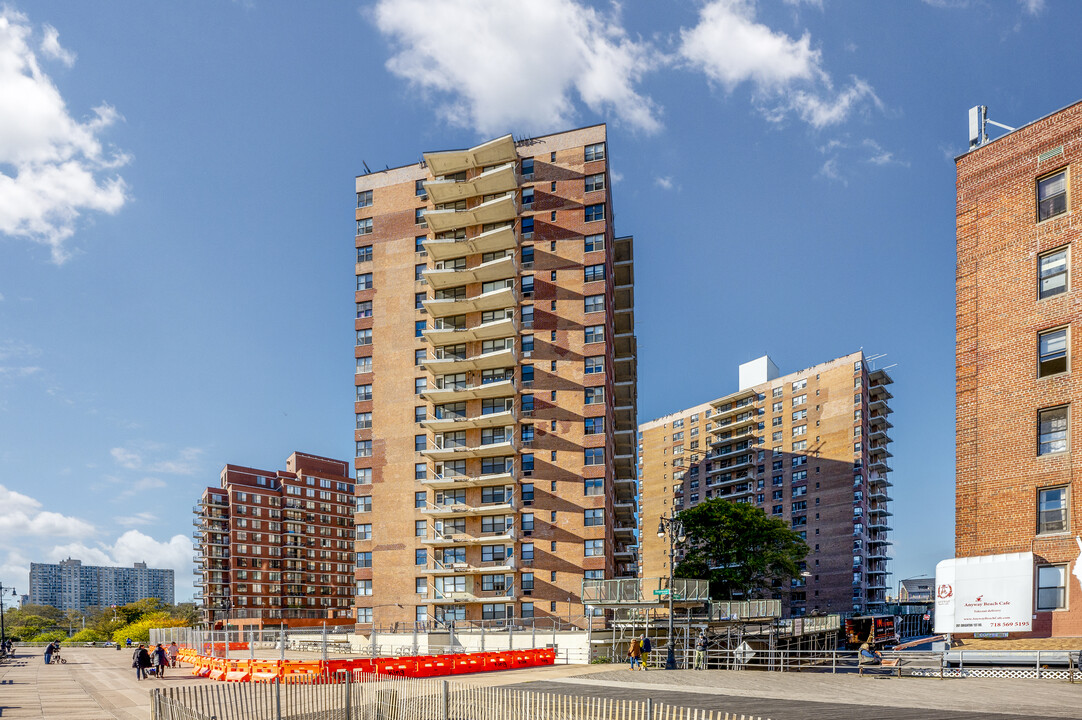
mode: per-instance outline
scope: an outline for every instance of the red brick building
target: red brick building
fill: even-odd
[[[213,627],[220,624],[293,627],[353,623],[352,605],[354,561],[354,485],[347,462],[294,452],[287,460],[285,471],[269,471],[227,464],[221,473],[220,486],[206,488],[194,510],[197,588],[196,602],[202,601],[203,620]]]
[[[1081,542],[1077,539],[1082,528],[1082,496],[1075,495],[1074,472],[1082,468],[1082,443],[1075,449],[1072,437],[1082,419],[1082,376],[1073,368],[1074,326],[1082,315],[1082,296],[1074,286],[1074,240],[1082,238],[1082,224],[1074,222],[1078,199],[1073,190],[1082,175],[1082,102],[1028,124],[993,141],[983,143],[957,159],[957,417],[956,554],[960,557],[1030,551],[1036,557],[1033,635],[1038,636],[1082,636]]]
[[[511,617],[557,617],[582,621],[581,580],[633,575],[636,567],[634,446],[636,394],[632,238],[615,236],[605,126],[600,125],[522,141],[505,136],[468,149],[425,153],[423,162],[356,177],[356,357],[357,620],[360,625],[457,620],[501,622]]]

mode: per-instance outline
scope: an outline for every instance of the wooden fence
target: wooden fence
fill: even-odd
[[[152,720],[312,720],[327,718],[334,720],[770,720],[755,716],[668,705],[647,700],[639,701],[528,692],[503,688],[474,687],[440,679],[389,678],[385,676],[357,675],[351,682],[336,682],[335,678],[325,677],[306,682],[243,683],[211,684],[153,690],[152,695]]]

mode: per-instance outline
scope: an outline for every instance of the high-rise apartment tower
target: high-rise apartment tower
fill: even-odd
[[[1082,103],[1077,103],[975,148],[957,158],[956,554],[960,557],[1031,551],[1035,557],[1032,631],[1035,636],[1082,636],[1082,492],[1075,493],[1075,473],[1082,470],[1082,443],[1076,448],[1072,436],[1082,420],[1082,383],[1074,365],[1074,323],[1082,318],[1082,296],[1075,281],[1074,241],[1082,238],[1082,230],[1073,217],[1079,194],[1072,191],[1082,173]]]
[[[168,605],[174,602],[174,570],[149,568],[145,563],[136,563],[131,567],[96,566],[84,565],[80,560],[68,558],[55,564],[31,563],[29,579],[30,589],[28,601],[33,604],[52,606],[64,610],[85,611],[91,608],[104,608],[114,605],[121,605],[148,598],[155,598]]]
[[[633,575],[636,568],[634,444],[636,397],[632,238],[614,235],[605,125],[520,141],[505,136],[465,150],[425,153],[423,162],[360,176],[356,178],[356,340],[357,622],[363,624],[582,615],[581,580]]]
[[[351,624],[354,562],[354,485],[347,462],[295,452],[288,457],[285,471],[269,471],[227,464],[221,472],[219,486],[206,488],[194,510],[197,588],[197,602],[201,601],[204,622],[213,627],[228,622],[233,625],[314,626],[325,624]]]
[[[770,516],[784,520],[803,536],[810,550],[805,562],[807,575],[795,578],[784,588],[764,588],[764,595],[784,600],[794,615],[814,612],[873,612],[883,609],[890,571],[890,539],[889,420],[892,379],[886,371],[871,369],[861,351],[780,377],[776,366],[766,356],[740,366],[738,392],[642,424],[639,428],[641,499],[642,577],[668,577],[668,540],[656,536],[658,518],[716,497],[754,505]]]

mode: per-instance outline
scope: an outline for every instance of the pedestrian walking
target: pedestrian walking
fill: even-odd
[[[176,642],[174,640],[167,649],[167,653],[169,661],[170,667],[176,667],[177,657],[179,653],[179,648]]]
[[[638,638],[637,638],[632,641],[628,652],[629,664],[629,670],[635,670],[640,661],[642,651],[640,642]]]
[[[643,632],[640,639],[640,648],[641,652],[640,657],[640,667],[645,672],[648,668],[647,662],[648,658],[648,654],[652,649],[652,645],[650,640],[645,631]]]
[[[165,648],[159,642],[155,647],[152,656],[152,665],[154,666],[156,676],[159,680],[164,677],[164,673],[169,661]]]
[[[145,679],[148,677],[147,670],[151,665],[151,658],[144,644],[139,644],[133,655],[132,667],[136,669],[136,676],[137,680]]]
[[[706,670],[706,654],[708,646],[708,639],[706,635],[705,629],[699,631],[700,632],[696,640],[695,647],[695,658],[694,669],[699,670]]]

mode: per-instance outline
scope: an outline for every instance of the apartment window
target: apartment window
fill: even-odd
[[[792,413],[792,420],[794,422],[806,419],[807,415],[807,409],[801,409]]]
[[[604,234],[591,234],[584,237],[584,252],[590,252],[604,250],[605,245],[604,240]]]
[[[523,387],[531,387],[534,380],[534,365],[530,364],[524,364],[521,369],[521,378]]]
[[[584,419],[584,434],[589,435],[604,433],[604,422],[605,418],[603,416],[599,417],[589,417]]]
[[[590,540],[586,540],[584,544],[585,548],[585,557],[598,556],[604,556],[604,539],[592,539]]]
[[[372,508],[372,500],[371,496],[358,496],[356,499],[357,512],[371,512]]]
[[[427,525],[425,520],[415,520],[415,537],[426,537],[427,533]]]
[[[427,356],[427,351],[424,349],[416,349],[415,352],[415,360],[414,365],[417,366],[421,365]]]
[[[604,173],[600,173],[596,174],[585,176],[585,192],[591,192],[605,189],[605,177]]]
[[[534,311],[534,305],[525,305],[521,307],[520,316],[522,327],[526,329],[530,329],[533,327]]]
[[[533,206],[535,194],[533,187],[522,188],[521,201],[524,210]]]
[[[424,235],[419,236],[415,236],[415,253],[423,253],[427,254],[424,243],[428,237]]]
[[[604,372],[604,356],[591,356],[584,359],[584,374],[598,374]]]
[[[584,465],[589,466],[604,465],[604,448],[586,448],[584,451]]]
[[[356,468],[355,477],[358,484],[371,484],[372,472],[372,468]]]
[[[584,478],[584,495],[588,496],[603,495],[603,478]]]
[[[424,272],[427,266],[423,263],[415,265],[415,281],[424,281]]]
[[[372,245],[368,245],[357,248],[357,263],[364,263],[372,261]]]
[[[1042,489],[1038,491],[1038,534],[1067,532],[1068,528],[1067,515],[1067,490],[1064,486],[1056,488]]]
[[[1039,411],[1039,440],[1038,455],[1045,455],[1067,451],[1068,423],[1068,406],[1062,406]]]
[[[415,321],[415,338],[422,338],[424,332],[427,328],[427,322],[424,320]]]
[[[423,549],[415,549],[415,565],[422,566],[427,565],[427,550],[422,548]]]
[[[795,437],[806,435],[807,431],[807,425],[800,425],[792,428],[792,436]]]
[[[587,344],[604,342],[604,325],[594,325],[584,327],[584,342]]]
[[[373,191],[371,190],[356,192],[357,198],[357,208],[371,207],[373,203]]]
[[[421,226],[428,227],[425,219],[425,208],[415,208],[415,224]]]
[[[1068,372],[1068,328],[1060,328],[1039,334],[1039,369],[1038,376],[1043,377]]]
[[[521,470],[525,473],[532,473],[535,468],[534,454],[530,453],[522,453],[520,462]]]
[[[781,442],[783,439],[783,431],[777,431],[772,433],[772,442]]]
[[[1067,212],[1067,171],[1065,169],[1037,180],[1038,221],[1042,221]]]
[[[367,346],[372,344],[372,329],[356,330],[356,346]]]
[[[372,537],[372,524],[356,524],[356,535],[358,540],[370,540]]]
[[[420,452],[425,450],[427,444],[426,439],[426,435],[422,434],[417,434],[419,435],[415,435],[415,451]]]
[[[358,552],[356,566],[359,568],[372,568],[372,552],[368,551]]]
[[[415,394],[420,395],[426,390],[427,380],[424,376],[419,378],[415,378]]]
[[[605,214],[605,203],[598,203],[585,206],[584,218],[585,222],[599,221],[604,220]]]
[[[521,219],[520,231],[523,239],[528,239],[532,237],[534,232],[534,217],[525,217]],[[532,257],[530,261],[532,263]]]
[[[1048,611],[1066,608],[1066,565],[1055,565],[1037,567],[1037,601],[1036,610],[1041,611]]]
[[[357,595],[362,596],[372,596],[372,580],[357,580]]]
[[[1068,248],[1062,248],[1040,256],[1039,265],[1039,299],[1048,298],[1066,292],[1068,288]]]
[[[805,404],[807,401],[807,394],[801,394],[803,395],[792,397],[792,406],[795,407]]]
[[[604,312],[605,308],[605,297],[602,293],[597,295],[589,295],[584,298],[584,311],[587,313],[600,312]]]
[[[356,304],[356,308],[357,318],[368,318],[372,317],[372,301],[368,300]]]
[[[597,143],[595,144],[586,145],[584,149],[584,161],[588,162],[592,161],[605,159],[605,148],[604,143]]]
[[[521,162],[521,173],[524,178],[532,178],[534,171],[534,158],[523,158]]]
[[[534,275],[530,275],[522,278],[521,284],[522,297],[532,297],[534,290]]]
[[[593,404],[600,404],[604,403],[604,386],[599,386],[597,387],[588,387],[584,389],[584,403],[588,405]]]
[[[427,579],[423,577],[416,577],[415,580],[415,592],[418,594],[427,594]]]
[[[356,442],[356,457],[371,457],[372,453],[372,440],[362,440]]]
[[[797,452],[806,450],[807,446],[807,440],[801,440],[792,443],[792,451]]]
[[[424,310],[424,306],[423,304],[426,299],[426,293],[422,292],[418,293],[415,293],[415,310]]]
[[[415,181],[415,195],[419,197],[427,197],[427,192],[424,186],[424,179],[419,179]]]
[[[357,276],[357,285],[356,289],[359,291],[364,290],[368,290],[373,288],[372,273],[366,273]]]
[[[372,372],[372,356],[364,356],[362,357],[356,358],[356,373],[368,373]]]
[[[427,477],[427,463],[415,463],[415,480],[425,480]]]
[[[364,218],[356,221],[356,236],[371,234],[373,231],[373,218]]]

